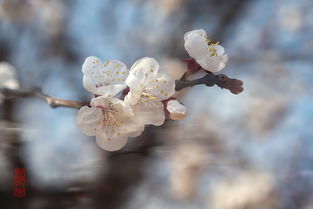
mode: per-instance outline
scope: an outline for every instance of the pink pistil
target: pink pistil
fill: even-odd
[[[104,111],[107,109],[103,106],[99,106],[101,105],[95,107],[98,108]]]

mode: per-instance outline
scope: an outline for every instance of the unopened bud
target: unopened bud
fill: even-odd
[[[175,120],[180,120],[186,117],[186,107],[180,103],[179,104],[178,100],[171,100],[167,102],[167,111],[168,109],[170,119]]]

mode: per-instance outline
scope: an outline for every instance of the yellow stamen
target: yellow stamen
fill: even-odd
[[[210,51],[211,55],[209,56],[214,57],[218,56],[217,51],[215,47],[221,43],[218,41],[215,43],[210,41],[208,43],[209,45],[209,49],[208,50]]]

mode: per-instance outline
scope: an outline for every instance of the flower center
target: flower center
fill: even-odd
[[[158,98],[156,97],[151,94],[144,91],[142,93],[142,98],[148,100],[155,100]]]
[[[212,41],[208,39],[207,38],[205,35],[204,37],[206,40],[207,45],[208,43],[208,49],[210,53],[211,58],[212,57],[216,57],[218,56],[217,49],[215,47],[219,45],[221,43],[218,41],[214,43],[213,41]]]
[[[215,47],[221,43],[217,41],[216,43],[215,41],[215,43],[210,40],[207,40],[207,43],[209,47],[208,49],[210,53],[211,58],[212,57],[216,57],[218,56],[217,49]]]
[[[121,119],[124,115],[111,107],[111,105],[110,103],[108,107],[107,107],[99,105],[95,107],[98,108],[102,110],[104,117],[103,122],[108,126],[119,126],[124,122]]]
[[[103,111],[105,111],[107,109],[103,106],[100,105],[96,106],[96,108],[101,109]]]
[[[127,129],[121,129],[121,128],[123,125],[127,116],[123,113],[111,108],[106,108],[103,112],[104,117],[103,119],[103,123],[105,127],[105,131],[106,133],[110,133],[110,131],[113,135],[114,136],[119,136],[127,132]],[[110,139],[112,138],[108,138],[108,141],[112,140]]]

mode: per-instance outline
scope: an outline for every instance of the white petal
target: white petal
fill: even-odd
[[[107,127],[105,127],[107,137],[112,138],[118,136],[124,135],[134,137],[140,135],[141,133],[144,129],[144,124],[139,122],[133,117],[134,115],[132,109],[124,102],[115,102],[115,104],[113,100],[111,107],[114,114],[115,113],[113,117],[118,121],[118,125],[113,125],[113,124]]]
[[[108,97],[104,96],[98,96],[100,97],[93,98],[90,103],[92,107],[102,106],[107,108],[108,106],[109,108],[110,104],[121,104],[122,106],[123,102],[123,101],[117,98]]]
[[[141,83],[139,79],[137,78],[135,74],[129,74],[129,75],[126,80],[127,81],[125,81],[128,87],[133,90],[140,90],[141,88]]]
[[[103,125],[102,120],[103,122],[103,115],[101,110],[97,108],[92,107],[90,108],[86,106],[85,106],[81,108],[80,109],[77,116],[77,124],[80,130],[85,134],[89,136],[95,136],[101,129]]]
[[[103,107],[105,112],[103,118],[105,119],[110,118],[109,122],[104,124],[102,129],[105,134],[107,138],[111,139],[115,137],[118,137],[122,135],[131,136],[138,136],[142,132],[144,128],[144,124],[140,123],[136,121],[132,120],[133,113],[131,107],[121,100],[117,98],[113,98],[101,96],[96,98],[92,99],[91,104],[93,106],[99,106]]]
[[[103,149],[107,151],[116,151],[120,149],[126,145],[128,140],[128,137],[124,135],[122,136],[112,138],[108,138],[104,132],[97,134],[96,139],[96,143]]]
[[[110,98],[111,108],[112,109],[116,112],[122,113],[124,116],[122,117],[125,117],[131,115],[131,111],[129,107],[125,102],[125,101],[122,100],[117,98]]]
[[[209,49],[207,42],[207,37],[204,30],[195,30],[193,31],[187,32],[185,35],[185,43],[184,45],[186,50],[190,56],[191,57],[195,58],[199,56],[203,56],[203,55],[208,53],[209,52],[208,47]]]
[[[125,64],[121,62],[114,60],[108,60],[103,64],[98,58],[94,57],[87,57],[83,65],[82,70],[84,72],[83,83],[85,88],[89,91],[95,94],[100,95],[105,95],[114,96],[126,87],[125,81],[128,75],[128,71]]]
[[[11,89],[15,89],[19,88],[19,84],[16,78],[16,71],[14,67],[10,64],[6,62],[1,62],[0,65],[0,87],[3,87]]]
[[[176,100],[171,100],[167,102],[167,110],[171,113],[175,113],[186,114],[186,107]]]
[[[105,107],[109,106],[110,98],[111,97],[102,96],[98,96],[100,97],[92,98],[92,99],[90,103],[91,106],[94,107],[101,106]]]
[[[227,55],[212,57],[209,55],[205,56],[203,56],[196,59],[197,63],[201,65],[202,68],[208,71],[213,72],[218,72],[222,70],[225,66],[228,59],[228,57]]]
[[[138,103],[141,97],[141,93],[143,92],[140,91],[130,91],[125,97],[125,102],[126,102],[130,105],[134,105]]]
[[[222,56],[225,52],[225,50],[223,46],[219,45],[218,45],[214,47],[216,50],[216,52],[218,56]]]
[[[134,120],[141,124],[151,124],[157,126],[159,126],[163,124],[165,120],[164,108],[163,103],[157,100],[152,100],[148,102],[141,102],[133,106]]]
[[[187,70],[184,63],[181,62],[177,60],[171,59],[165,59],[161,64],[162,67],[160,68],[159,73],[164,73],[170,77],[174,80],[180,80],[186,72]]]
[[[128,101],[127,96],[126,98],[125,96],[123,105],[124,107],[124,113],[130,117],[134,115],[133,114],[132,106]]]
[[[17,80],[14,78],[10,78],[12,79],[9,79],[1,83],[1,86],[9,89],[17,89],[19,88],[19,84]]]
[[[209,46],[208,43],[207,37],[204,30],[196,30],[188,32],[185,35],[185,47],[189,55],[196,60],[197,63],[204,69],[211,72],[217,72],[223,69],[225,66],[228,59],[227,55],[225,54],[225,50],[223,46],[219,45],[214,46],[214,45]],[[217,56],[212,56],[212,52],[210,47],[214,47]]]
[[[139,82],[142,83],[146,83],[146,80],[151,80],[151,79],[156,77],[159,69],[159,63],[153,58],[148,57],[144,57],[144,58],[137,60],[133,65],[130,70],[130,74],[134,75]]]
[[[131,137],[136,137],[141,135],[144,130],[144,128],[135,130],[134,131],[129,133],[128,136]]]
[[[141,86],[143,85],[137,78],[134,74],[130,74],[126,80],[126,84],[127,84],[130,90],[126,97],[129,103],[132,105],[136,104],[139,100],[142,93],[142,89]]]
[[[165,75],[161,75],[160,77],[149,82],[148,84],[144,89],[144,91],[150,94],[155,97],[156,97],[157,100],[161,101],[166,99],[172,96],[175,92],[175,81],[169,77]]]
[[[169,113],[169,117],[173,120],[180,120],[186,117],[186,107],[180,103],[176,100],[171,100],[167,102],[167,109]]]
[[[130,137],[134,137],[138,136],[143,132],[144,128],[144,124],[142,122],[142,124],[137,121],[133,120],[133,118],[131,117],[124,120],[122,125],[119,127],[117,129],[118,132],[124,135],[126,135]]]
[[[190,37],[191,36],[195,34],[197,35],[206,37],[207,36],[205,30],[203,29],[199,29],[197,30],[193,30],[185,33],[184,37],[184,41],[188,41],[188,40]]]

